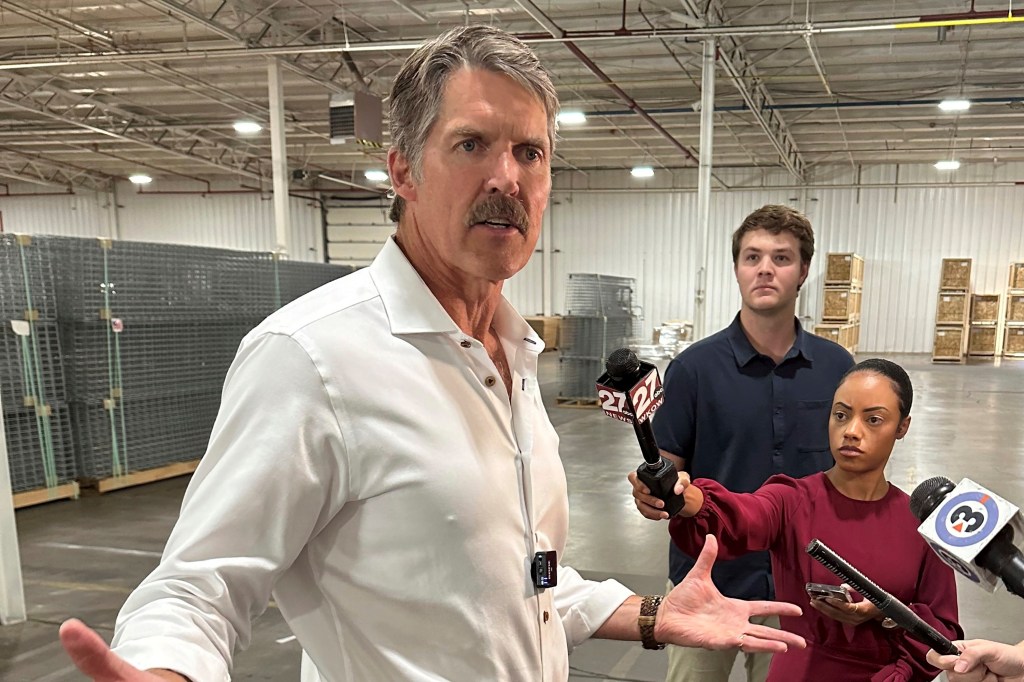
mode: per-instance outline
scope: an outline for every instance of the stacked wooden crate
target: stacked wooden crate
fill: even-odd
[[[967,355],[974,357],[994,357],[996,353],[997,338],[1000,310],[1001,296],[997,294],[973,294],[971,298],[969,335]]]
[[[826,270],[823,294],[823,303],[822,324],[815,325],[814,334],[833,340],[853,354],[857,352],[860,334],[861,306],[864,269],[864,259],[855,253],[828,253],[826,257]]]
[[[1004,323],[1004,334],[1002,354],[1008,357],[1024,357],[1024,262],[1015,262],[1010,265],[1010,274],[1007,293]]]
[[[968,338],[968,322],[971,299],[971,281],[972,259],[956,259],[948,258],[942,260],[942,266],[936,312],[932,362],[964,362]]]

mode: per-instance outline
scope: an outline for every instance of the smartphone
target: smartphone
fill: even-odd
[[[834,585],[808,582],[805,587],[808,594],[812,599],[819,599],[832,598],[846,602],[852,602],[853,600],[850,590],[846,585]]]

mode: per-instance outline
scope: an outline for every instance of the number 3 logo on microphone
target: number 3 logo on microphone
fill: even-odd
[[[992,533],[998,524],[1000,514],[996,503],[989,495],[979,491],[968,491],[957,495],[947,500],[936,517],[936,532],[940,539],[948,545],[956,547],[965,547],[984,542]]]

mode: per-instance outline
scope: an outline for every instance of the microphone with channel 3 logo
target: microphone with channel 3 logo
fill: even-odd
[[[677,470],[672,462],[661,456],[651,426],[651,416],[664,402],[663,390],[657,368],[652,364],[640,361],[634,352],[627,348],[621,348],[612,352],[606,362],[606,372],[597,379],[597,389],[604,413],[608,416],[633,425],[645,462],[637,468],[638,477],[654,495],[665,502],[664,510],[672,517],[685,505],[685,497],[674,493],[674,487],[678,480]]]
[[[1024,542],[1024,523],[1019,508],[969,479],[964,479],[956,486],[947,478],[939,476],[931,478],[919,484],[912,494],[910,504],[912,513],[923,522],[918,529],[933,550],[948,566],[993,593],[1000,577],[1009,592],[1024,598],[1024,555],[1020,552]]]

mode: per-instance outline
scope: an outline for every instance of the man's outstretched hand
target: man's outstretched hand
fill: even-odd
[[[790,646],[802,648],[806,646],[805,640],[797,634],[749,622],[751,617],[772,615],[797,617],[803,614],[799,606],[783,602],[767,601],[749,601],[727,598],[720,593],[711,580],[711,570],[718,552],[717,538],[708,534],[703,548],[694,566],[683,581],[673,589],[661,603],[655,627],[655,638],[660,642],[684,646],[718,650],[736,648],[746,652],[786,652]]]
[[[77,619],[70,619],[62,624],[60,631],[60,639],[63,647],[80,672],[96,682],[160,682],[164,680],[173,680],[179,682],[189,682],[184,676],[168,671],[143,671],[136,669],[114,653],[100,635]]]

